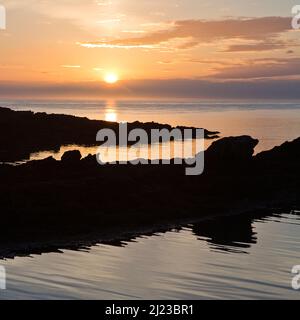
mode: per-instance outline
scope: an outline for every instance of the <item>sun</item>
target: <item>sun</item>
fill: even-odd
[[[118,82],[119,80],[119,78],[117,74],[115,73],[109,73],[105,75],[104,80],[106,83],[110,84],[114,84]]]

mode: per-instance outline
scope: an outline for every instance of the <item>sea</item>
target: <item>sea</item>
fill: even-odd
[[[174,229],[149,235],[142,235],[132,240],[117,244],[105,244],[100,242],[94,246],[76,251],[66,250],[5,260],[0,260],[0,267],[5,267],[6,281],[6,290],[0,290],[0,299],[137,299],[275,299],[300,299],[300,290],[295,289],[295,275],[291,270],[300,264],[300,212],[295,210],[288,212],[275,212],[264,217],[239,219],[239,223],[234,228],[234,219],[229,219],[227,224],[223,219],[215,218],[208,223],[199,222],[195,224],[179,225]],[[82,101],[10,101],[0,101],[0,106],[18,110],[28,110],[39,112],[67,114],[101,120],[124,122],[140,121],[145,122],[153,121],[166,124],[192,126],[220,132],[220,137],[249,135],[260,140],[255,152],[260,152],[300,137],[300,102],[249,102],[159,101],[120,101],[116,100]],[[31,155],[29,159],[41,159],[51,155],[58,159],[66,150],[79,149],[85,155],[96,152],[94,147],[71,146],[62,146],[60,151],[43,151]]]

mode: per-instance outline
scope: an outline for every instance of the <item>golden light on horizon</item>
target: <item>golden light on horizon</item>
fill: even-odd
[[[105,120],[109,122],[117,122],[118,116],[116,111],[114,110],[107,110],[105,114]]]
[[[111,122],[117,122],[118,118],[118,115],[116,101],[114,100],[109,100],[107,101],[106,102],[106,106],[104,116],[106,121]]]
[[[109,73],[105,75],[104,80],[106,83],[110,84],[114,84],[118,82],[119,80],[119,78],[117,74],[115,73]]]

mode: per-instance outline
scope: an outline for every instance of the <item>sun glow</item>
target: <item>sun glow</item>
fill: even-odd
[[[105,82],[109,84],[113,84],[119,81],[119,78],[117,74],[113,73],[109,73],[105,75],[104,80]]]
[[[109,122],[117,122],[117,118],[118,118],[117,114],[115,110],[107,110],[105,114],[105,120]]]
[[[106,101],[105,117],[105,120],[109,122],[117,122],[118,118],[117,106],[115,101],[113,100],[110,100]]]

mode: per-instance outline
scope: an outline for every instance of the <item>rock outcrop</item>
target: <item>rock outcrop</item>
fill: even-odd
[[[206,152],[206,158],[210,161],[219,162],[223,161],[227,163],[231,163],[235,164],[244,161],[250,161],[254,153],[254,149],[259,142],[257,139],[254,139],[249,136],[241,136],[239,137],[227,137],[213,142]]]
[[[0,193],[1,219],[0,252],[8,247],[17,247],[25,243],[50,243],[83,237],[88,240],[90,234],[115,234],[149,227],[155,230],[159,226],[214,215],[244,213],[258,209],[271,210],[278,208],[300,208],[300,192],[299,139],[258,155],[252,157],[257,140],[247,137],[233,137],[222,139],[214,144],[206,151],[204,175],[199,176],[185,176],[185,165],[108,165],[100,166],[92,155],[80,160],[81,154],[75,151],[66,153],[61,162],[51,158],[41,161],[34,161],[20,166],[0,165]]]
[[[64,153],[61,159],[61,160],[64,165],[71,165],[78,164],[82,157],[81,152],[77,150],[73,150],[75,151],[68,151]]]
[[[0,162],[14,162],[29,159],[31,153],[50,150],[55,151],[59,151],[60,147],[64,145],[78,145],[91,146],[98,145],[96,138],[97,132],[102,129],[112,129],[118,137],[119,127],[118,123],[94,120],[67,115],[39,113],[34,113],[30,111],[15,111],[5,108],[0,108]],[[137,121],[132,123],[128,123],[128,130],[137,129],[143,129],[148,132],[152,129],[166,129],[171,130],[172,126],[165,124],[161,124],[153,122],[143,123]],[[205,138],[210,139],[214,139],[218,137],[218,132],[211,132],[205,129]],[[182,131],[186,127],[177,127]],[[190,128],[195,133],[197,128]]]

